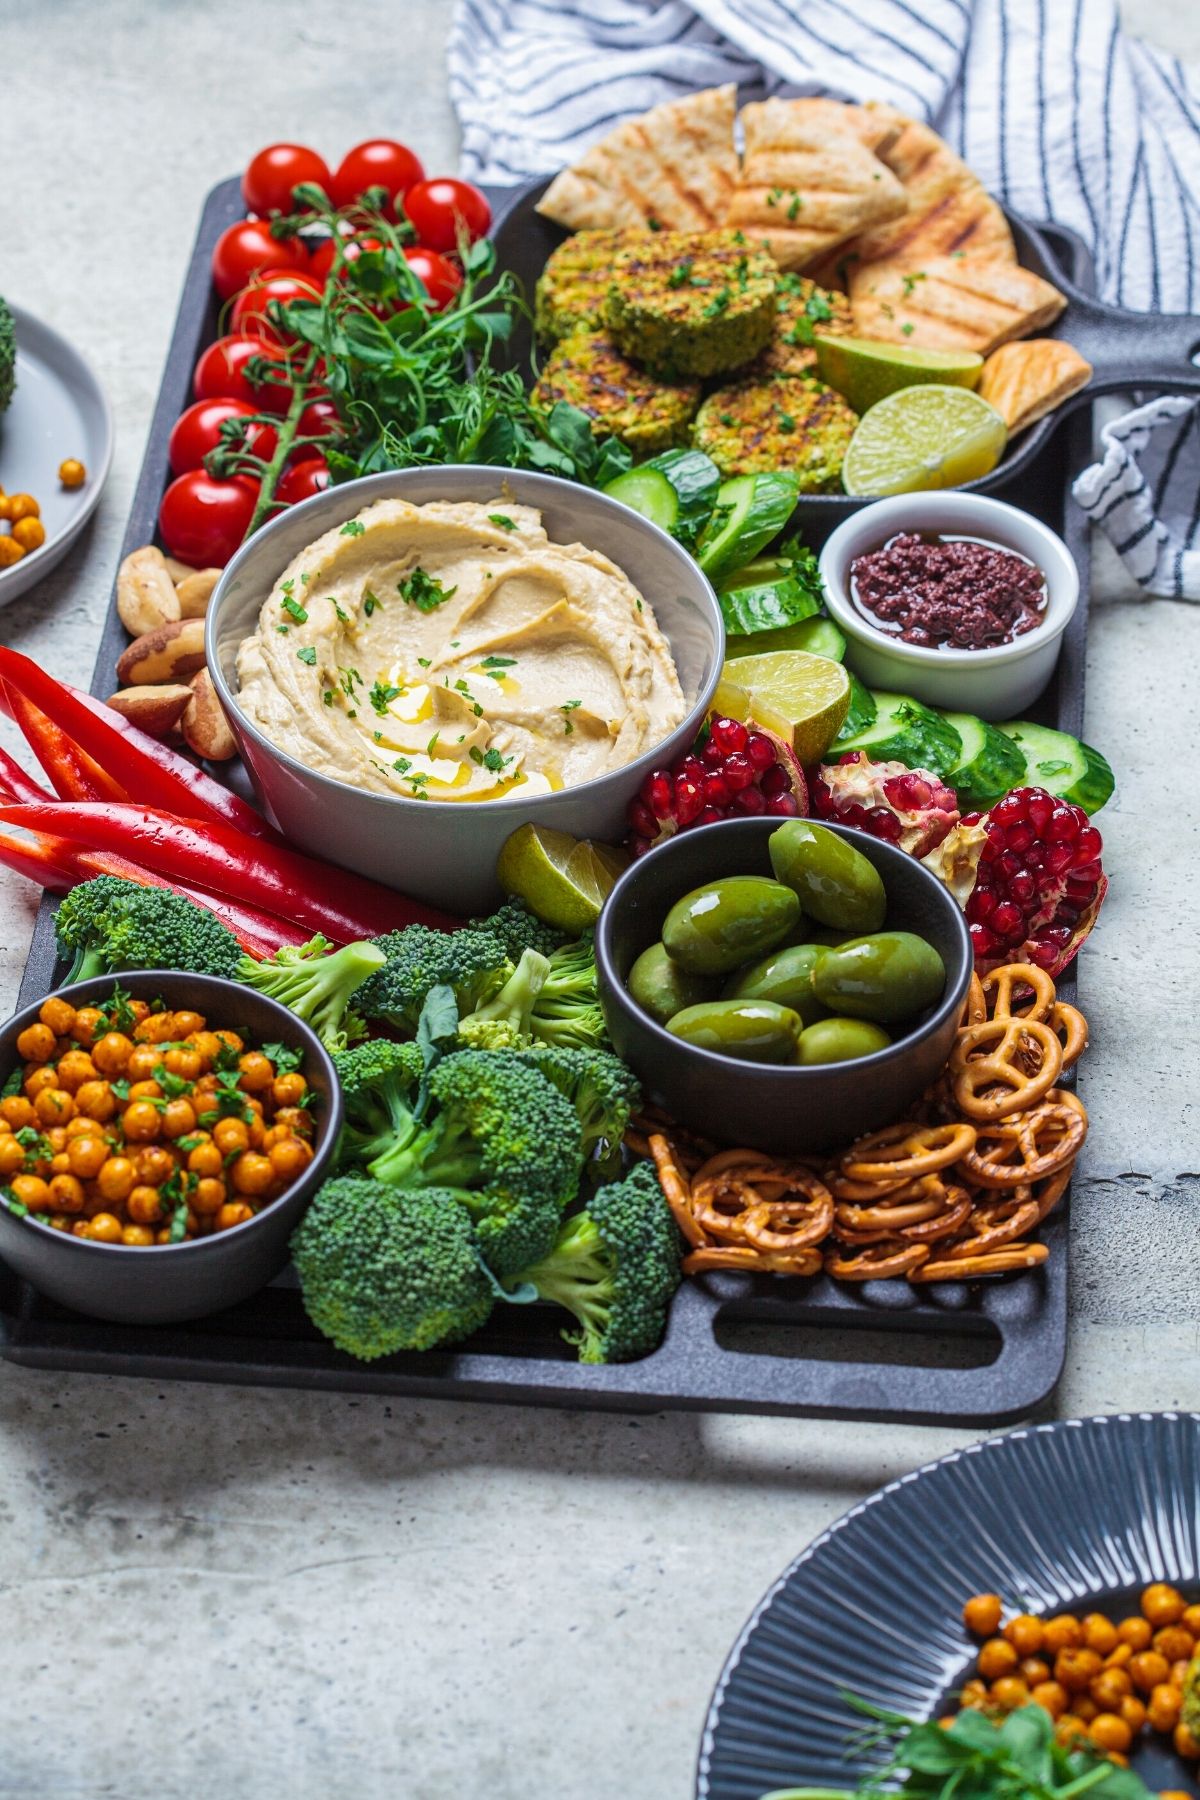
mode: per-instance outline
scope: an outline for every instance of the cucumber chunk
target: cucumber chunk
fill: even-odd
[[[948,784],[956,789],[961,804],[970,809],[986,809],[1016,786],[1022,785],[1026,777],[1025,758],[1018,743],[997,727],[972,715],[948,712],[943,715],[960,737],[962,747],[959,760],[948,776]]]
[[[874,722],[877,716],[876,701],[870,690],[851,672],[847,670],[850,687],[850,706],[841,734],[853,736],[867,730]]]
[[[817,594],[796,579],[788,562],[751,562],[729,579],[731,584],[718,589],[718,597],[728,633],[735,637],[753,637],[756,652],[767,647],[761,641],[761,634],[796,624],[818,613],[821,603]]]
[[[693,448],[676,448],[651,458],[643,467],[661,473],[674,489],[678,502],[678,514],[671,532],[686,549],[693,549],[701,532],[708,523],[716,506],[721,477],[716,464],[705,453]]]
[[[734,477],[720,485],[715,510],[698,543],[697,556],[701,569],[714,582],[753,558],[786,526],[797,503],[798,483],[796,476],[782,470]]]
[[[875,690],[876,717],[867,727],[847,736],[844,730],[832,747],[831,756],[836,757],[849,752],[865,752],[874,761],[900,761],[910,768],[924,769],[944,780],[960,759],[962,746],[958,733],[939,713],[908,696]]]
[[[727,636],[726,661],[743,656],[783,650],[799,650],[840,662],[844,660],[846,640],[835,624],[823,616],[802,619],[799,623],[749,636]],[[852,689],[861,685],[851,676]]]
[[[623,472],[602,489],[605,494],[620,501],[662,529],[674,535],[680,518],[681,508],[678,494],[665,474],[646,465]]]
[[[998,729],[1017,743],[1024,755],[1026,763],[1026,781],[1083,808],[1089,814],[1099,811],[1111,796],[1115,786],[1113,771],[1105,758],[1092,747],[1065,733],[1027,721],[1009,721],[999,725]]]

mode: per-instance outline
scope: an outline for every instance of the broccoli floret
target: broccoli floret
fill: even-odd
[[[242,958],[242,947],[216,914],[167,888],[148,886],[116,877],[102,876],[78,885],[62,900],[54,920],[60,953],[70,964],[65,983],[72,984],[109,972],[162,968],[233,978]]]
[[[370,1174],[406,1188],[437,1187],[451,1190],[471,1212],[484,1258],[499,1278],[544,1255],[553,1242],[565,1204],[576,1194],[582,1163],[581,1129],[573,1108],[551,1082],[521,1057],[468,1049],[449,1055],[434,1068],[429,1081],[429,1119],[404,1148],[370,1164]]]
[[[291,1247],[306,1310],[314,1325],[339,1348],[366,1361],[401,1350],[425,1350],[463,1338],[485,1322],[494,1304],[494,1290],[483,1268],[469,1216],[454,1196],[432,1188],[412,1194],[360,1176],[338,1175],[322,1185],[292,1237]]]
[[[569,941],[565,934],[545,924],[518,899],[514,897],[506,900],[490,917],[471,921],[471,925],[492,934],[501,941],[510,960],[515,963],[525,949],[533,949],[548,957]]]
[[[348,1002],[360,987],[384,962],[383,952],[370,942],[354,942],[335,952],[327,939],[319,934],[300,947],[285,947],[263,962],[243,955],[234,972],[237,980],[276,1000],[309,1024],[329,1052],[342,1051],[351,1042],[366,1035],[366,1026]]]
[[[369,1019],[384,1022],[405,1035],[415,1034],[424,1002],[433,986],[447,984],[454,989],[460,1015],[467,1015],[493,995],[513,974],[513,965],[500,938],[484,930],[468,928],[448,934],[414,924],[374,940],[386,960],[383,967],[366,982],[357,998],[358,1009]]]
[[[581,1329],[563,1336],[578,1348],[580,1362],[603,1363],[630,1360],[653,1350],[661,1341],[671,1298],[680,1280],[678,1233],[652,1163],[640,1163],[623,1181],[600,1188],[583,1210],[564,1223],[549,1255],[519,1273],[516,1282],[532,1284],[541,1299],[560,1305],[575,1315]]]
[[[631,1113],[640,1102],[640,1085],[630,1069],[609,1051],[598,1049],[577,1049],[536,1044],[523,1055],[573,1103],[581,1126],[584,1155],[588,1156],[599,1146],[604,1154],[612,1154],[622,1141]]]
[[[418,1130],[411,1106],[421,1079],[423,1059],[417,1044],[378,1039],[337,1054],[334,1061],[345,1108],[345,1122],[339,1148],[339,1166],[365,1165],[379,1158],[382,1163],[391,1150],[403,1150]]]
[[[608,1041],[605,1021],[599,1005],[593,934],[589,932],[561,946],[549,958],[549,971],[534,1008],[531,1023],[532,1033],[543,1042],[560,1047],[588,1049],[605,1047]]]
[[[518,1051],[530,1046],[530,1037],[509,1021],[484,1018],[477,1014],[471,1014],[459,1023],[458,1038],[460,1047],[489,1051]]]
[[[504,1035],[510,1035],[519,1043],[531,1040],[531,1020],[550,968],[550,960],[534,949],[526,949],[521,953],[515,969],[500,990],[470,1015],[476,1022],[476,1033],[491,1024],[505,1028]]]

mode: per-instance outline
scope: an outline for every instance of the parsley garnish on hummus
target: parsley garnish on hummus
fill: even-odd
[[[317,654],[315,646],[306,646],[296,651],[297,659],[309,666],[315,666],[317,658]]]
[[[513,531],[517,528],[514,520],[506,515],[494,513],[487,515],[489,522],[506,531]]]
[[[391,701],[399,696],[401,691],[399,687],[384,683],[377,679],[370,690],[369,698],[373,709],[381,716],[385,714]]]
[[[423,613],[430,613],[451,597],[457,590],[456,586],[446,590],[436,577],[432,577],[418,565],[397,584],[399,593],[406,603],[414,605]]]
[[[346,522],[340,530],[340,535],[351,537],[357,537],[365,534],[366,526],[358,519]]]
[[[569,735],[573,733],[574,727],[570,716],[571,712],[580,707],[582,703],[578,698],[562,704],[559,710],[564,714],[565,734]]]

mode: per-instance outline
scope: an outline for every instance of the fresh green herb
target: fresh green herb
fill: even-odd
[[[433,758],[436,746],[440,735],[440,731],[435,731],[428,742],[425,753],[429,758]]]
[[[386,715],[390,702],[399,696],[401,692],[400,688],[377,679],[369,692],[369,700],[374,711],[381,716]]]
[[[166,1069],[165,1063],[161,1062],[154,1067],[153,1078],[163,1090],[164,1095],[170,1098],[178,1098],[189,1091],[191,1084],[184,1078],[176,1075]]]
[[[306,571],[301,571],[299,578],[302,584],[307,585],[311,579],[310,574]]]
[[[803,201],[800,195],[792,191],[790,201],[786,212],[786,216],[789,222],[794,222],[803,208]]]
[[[446,589],[437,577],[432,577],[418,565],[404,578],[397,585],[402,598],[423,613],[430,613],[451,597],[457,590],[457,586]]]
[[[295,1072],[301,1068],[303,1063],[303,1052],[279,1041],[273,1041],[262,1044],[262,1053],[274,1067],[277,1076]]]
[[[315,646],[304,646],[296,652],[297,659],[308,666],[315,666],[317,659],[317,652]]]
[[[651,216],[646,220],[647,228],[652,232],[658,232],[662,230],[663,226],[661,221],[655,217]]]
[[[703,316],[707,318],[716,317],[728,308],[733,297],[730,289],[726,286],[719,290],[703,309]]]
[[[368,618],[372,616],[377,607],[381,604],[377,596],[370,590],[364,591],[363,608],[364,615]]]
[[[511,757],[505,758],[495,747],[490,747],[485,753],[483,759],[483,766],[491,772],[499,774],[503,770],[507,762],[512,760]]]
[[[907,322],[901,325],[901,333],[906,336],[911,336],[914,331],[914,327],[912,323]]]
[[[793,432],[796,428],[796,419],[791,415],[781,410],[779,412],[779,426],[781,430],[786,433]]]
[[[565,728],[565,735],[571,735],[574,729],[570,714],[581,706],[582,702],[578,698],[562,704],[559,709],[564,714]]]
[[[773,187],[768,194],[766,202],[767,206],[771,208],[777,206],[782,196],[782,189],[778,187]]]
[[[308,614],[305,608],[289,594],[285,594],[281,602],[282,608],[298,623],[302,624],[307,622]]]
[[[667,278],[667,286],[671,289],[678,289],[687,283],[691,276],[694,265],[692,258],[685,258],[671,271]]]
[[[346,624],[350,622],[349,616],[336,601],[333,603],[335,614],[340,623]]]
[[[372,734],[373,740],[377,743],[382,742],[383,733],[378,730],[373,730]]]
[[[322,698],[324,703],[327,707],[332,707],[334,696],[333,690],[328,688],[323,691]]]
[[[290,628],[287,624],[278,624],[275,628],[276,632],[282,635],[288,635]]]
[[[340,535],[351,537],[357,537],[365,534],[366,526],[359,520],[355,519],[347,522],[340,530]]]
[[[412,766],[411,759],[403,757],[398,757],[394,762],[392,766],[397,773],[404,775],[408,773]]]
[[[735,423],[735,419],[733,415],[729,413],[722,413],[719,417],[722,425],[728,428],[734,427]]]
[[[918,282],[927,279],[925,272],[910,272],[903,275],[902,286],[904,298],[911,296]]]
[[[506,531],[510,532],[517,529],[515,521],[510,517],[503,514],[494,513],[487,515],[489,522]]]
[[[106,1003],[97,1005],[97,1009],[105,1020],[109,1030],[131,1034],[137,1021],[130,1005],[130,993],[116,984],[114,988],[112,998]]]

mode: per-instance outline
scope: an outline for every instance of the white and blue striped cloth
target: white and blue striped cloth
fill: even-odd
[[[976,171],[988,189],[1020,213],[1073,228],[1093,253],[1101,297],[1138,310],[1191,312],[1200,307],[1200,71],[1120,31],[1114,0],[458,0],[449,48],[450,88],[462,127],[464,172],[478,180],[502,185],[559,169],[624,118],[693,89],[735,81],[744,100],[775,94],[829,93],[856,100],[881,99],[931,123]],[[1075,493],[1150,592],[1200,599],[1200,414],[1194,401],[1154,401],[1109,430],[1103,462],[1080,477]]]

